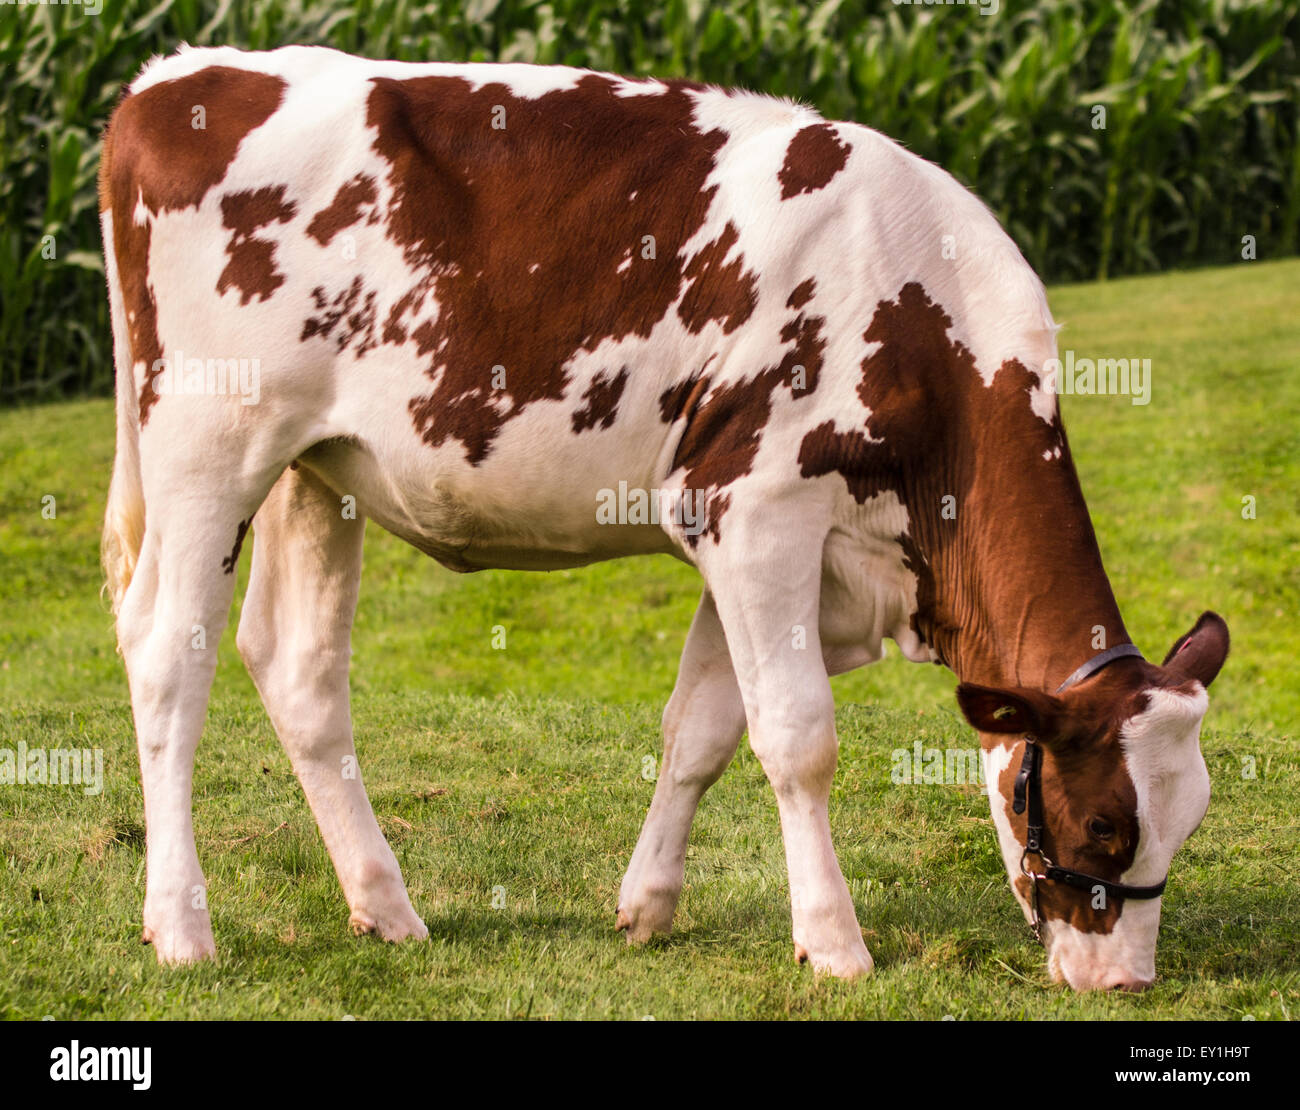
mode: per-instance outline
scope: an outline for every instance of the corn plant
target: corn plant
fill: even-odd
[[[149,57],[182,43],[268,49],[290,43],[322,44],[369,56],[417,60],[492,60],[566,64],[644,75],[684,76],[796,98],[832,117],[873,125],[954,173],[989,202],[1033,265],[1048,280],[1080,280],[1238,259],[1244,235],[1254,236],[1260,258],[1295,254],[1300,247],[1300,61],[1300,0],[1000,0],[1000,10],[854,0],[445,0],[105,0],[97,14],[73,4],[0,4],[0,59],[5,77],[0,126],[0,400],[110,389],[112,375],[95,194],[100,132],[122,87]]]

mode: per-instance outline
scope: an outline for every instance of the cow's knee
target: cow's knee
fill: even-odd
[[[750,745],[777,795],[787,797],[800,796],[824,797],[828,795],[834,776],[838,754],[838,743],[834,721],[833,702],[828,698],[780,708],[770,713],[760,712],[759,724],[751,730]]]
[[[664,754],[664,771],[677,786],[707,790],[723,773],[733,758],[745,725],[744,711],[731,676],[729,672],[719,675],[717,681],[697,688],[687,706],[678,708],[671,700],[663,718]]]

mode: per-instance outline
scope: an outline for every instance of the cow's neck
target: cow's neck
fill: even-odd
[[[980,457],[991,461],[970,488],[964,513],[958,514],[955,540],[938,545],[930,567],[934,577],[933,625],[929,632],[943,659],[961,680],[996,687],[1022,686],[1051,692],[1073,671],[1100,650],[1130,641],[1102,563],[1099,548],[1068,448],[1061,431],[1061,457],[1042,461],[1040,451],[1014,466],[999,451],[984,451]]]

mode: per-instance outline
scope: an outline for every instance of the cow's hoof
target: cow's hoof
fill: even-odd
[[[188,936],[179,930],[156,929],[146,926],[142,929],[141,942],[152,946],[159,964],[166,967],[175,967],[189,965],[216,958],[216,951],[209,925]]]
[[[354,936],[375,935],[389,942],[398,942],[408,939],[425,939],[430,935],[427,926],[412,910],[402,913],[382,915],[374,914],[361,910],[356,910],[351,913],[349,924]]]
[[[656,935],[667,935],[671,933],[676,903],[675,895],[661,892],[657,895],[652,894],[640,903],[621,904],[616,912],[615,930],[624,932],[629,944],[644,943]]]
[[[811,964],[816,975],[829,975],[839,979],[850,980],[871,974],[874,968],[874,961],[865,946],[861,944],[846,951],[829,951],[822,953],[812,953],[803,945],[796,942],[794,948],[796,962],[800,964]]]

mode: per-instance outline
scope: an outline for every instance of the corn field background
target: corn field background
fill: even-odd
[[[813,104],[828,118],[851,119],[875,127],[952,172],[990,204],[1038,272],[1048,281],[1083,280],[1241,259],[1244,236],[1253,236],[1258,258],[1275,258],[1300,252],[1300,61],[1300,0],[1193,0],[1123,4],[1109,0],[1002,0],[979,7],[840,0],[805,5],[788,0],[455,0],[426,4],[389,0],[90,0],[89,5],[0,2],[0,401],[112,390],[111,353],[96,207],[99,135],[123,85],[149,57],[186,43],[267,49],[291,43],[324,44],[360,54],[414,60],[494,60],[568,64],[632,74],[682,76],[770,92]]]

